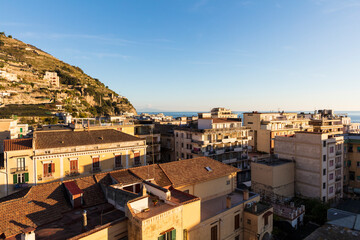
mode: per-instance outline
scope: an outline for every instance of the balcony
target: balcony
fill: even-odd
[[[222,142],[225,143],[233,143],[237,141],[237,138],[228,138],[226,139],[222,139]]]
[[[336,176],[335,180],[336,182],[341,181],[342,177],[340,176]]]
[[[342,151],[341,150],[337,150],[339,151],[336,151],[336,156],[342,155]]]
[[[215,151],[216,153],[217,154],[221,154],[225,153],[225,149],[220,149]]]
[[[235,147],[234,150],[236,152],[240,152],[244,149],[241,147]]]
[[[334,193],[339,194],[342,192],[341,188],[335,190],[337,191]]]
[[[21,173],[26,172],[28,171],[28,167],[26,166],[24,167],[14,168],[10,168],[10,174]]]
[[[337,169],[341,168],[342,165],[341,162],[337,162],[339,163],[336,163],[335,168]]]
[[[202,153],[201,149],[192,149],[191,152],[195,154],[198,154]]]

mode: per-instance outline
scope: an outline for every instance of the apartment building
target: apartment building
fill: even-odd
[[[176,161],[175,152],[175,144],[174,131],[175,127],[178,127],[176,125],[162,124],[155,124],[155,130],[160,132],[161,148],[161,162],[169,162]]]
[[[18,120],[8,119],[0,119],[0,153],[2,153],[4,149],[3,148],[3,141],[6,139],[10,139],[21,138],[28,134],[29,133],[28,124],[18,124]]]
[[[56,180],[57,179],[67,179],[82,174],[90,174],[96,172],[107,171],[144,165],[147,164],[145,140],[114,130],[111,129],[107,130],[77,131],[68,130],[58,131],[35,131],[33,138],[4,140],[4,165],[0,177],[0,193],[2,197],[29,186]]]
[[[290,160],[278,158],[277,156],[271,156],[269,157],[263,158],[255,161],[251,163],[251,186],[253,191],[259,194],[265,200],[272,203],[279,202],[283,202],[288,200],[295,196],[294,192],[295,186],[294,187],[295,175],[295,163]]]
[[[59,75],[58,77],[56,72],[52,72],[46,71],[44,76],[43,79],[44,80],[48,82],[50,86],[51,87],[55,87],[59,88],[60,86]]]
[[[360,134],[345,134],[344,137],[344,185],[347,193],[360,195]]]
[[[179,127],[174,130],[175,138],[175,157],[178,159],[187,159],[202,156],[207,156],[219,161],[239,168],[243,170],[243,175],[246,171],[250,171],[250,165],[248,157],[248,151],[252,149],[249,146],[249,142],[251,138],[249,135],[249,127],[243,127],[240,117],[236,119],[214,118],[206,118],[202,119],[198,119],[197,127]]]
[[[160,132],[156,130],[155,129],[155,125],[151,122],[143,121],[138,122],[134,127],[134,136],[135,136],[146,141],[147,146],[146,155],[147,153],[147,158],[149,163],[159,163],[161,158],[161,141]]]
[[[248,112],[243,114],[243,118],[244,126],[251,128],[251,136],[254,138],[250,141],[250,145],[253,146],[256,151],[268,153],[273,153],[274,149],[274,140],[276,136],[280,136],[291,135],[298,131],[302,131],[306,130],[312,127],[308,125],[310,120],[311,119],[303,117],[298,117],[298,113],[274,112],[259,112],[256,111],[252,112]]]
[[[196,240],[200,239],[219,240],[232,239],[255,240],[259,239],[264,240],[271,239],[271,234],[273,227],[273,208],[265,204],[259,202],[260,196],[247,190],[236,189],[236,175],[237,169],[206,157],[201,157],[168,163],[151,165],[96,174],[92,176],[77,178],[67,181],[60,181],[33,186],[24,193],[0,199],[0,207],[3,211],[3,215],[0,221],[0,234],[1,238],[36,236],[36,240],[43,239],[120,239],[145,240],[149,239]],[[79,211],[80,206],[84,211]]]
[[[323,118],[320,120],[311,120],[311,124],[314,127],[313,132],[297,132],[291,136],[277,136],[275,139],[275,152],[281,158],[289,159],[295,161],[295,192],[305,197],[316,198],[325,202],[330,201],[335,201],[343,196],[343,145],[344,139],[341,135],[343,126],[337,119],[331,119]]]
[[[229,109],[224,108],[220,107],[216,108],[211,109],[211,117],[214,118],[238,118],[238,115],[234,113]]]

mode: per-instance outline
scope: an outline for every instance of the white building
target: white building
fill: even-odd
[[[48,81],[49,85],[53,87],[58,87],[60,86],[59,77],[58,77],[56,72],[50,72],[46,71],[43,79],[47,81]]]

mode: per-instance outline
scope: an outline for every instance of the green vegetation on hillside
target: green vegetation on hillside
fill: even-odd
[[[116,114],[122,112],[136,112],[131,103],[125,98],[117,98],[119,95],[103,84],[100,80],[91,77],[84,73],[81,68],[67,64],[55,58],[49,54],[31,45],[22,42],[14,38],[6,37],[5,32],[0,32],[0,68],[10,69],[10,72],[16,72],[22,79],[22,83],[30,85],[34,88],[40,83],[44,83],[43,78],[46,71],[56,72],[60,79],[61,89],[47,88],[48,89],[40,88],[43,94],[47,94],[49,98],[59,101],[63,104],[65,109],[71,113],[75,113],[82,116],[89,115]],[[58,93],[67,93],[67,98],[62,96],[61,100],[55,98]],[[8,85],[15,89],[20,85],[17,83]],[[35,88],[33,92],[40,91]]]

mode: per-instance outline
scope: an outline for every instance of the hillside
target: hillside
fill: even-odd
[[[66,111],[76,116],[95,116],[107,114],[114,115],[123,112],[137,113],[135,109],[126,97],[120,96],[110,89],[97,79],[93,78],[86,74],[78,67],[70,65],[33,46],[13,38],[0,32],[0,105],[4,110],[9,107],[22,105],[22,109],[28,108],[42,110],[34,112],[47,112]],[[13,114],[21,116],[30,111],[20,111]]]

